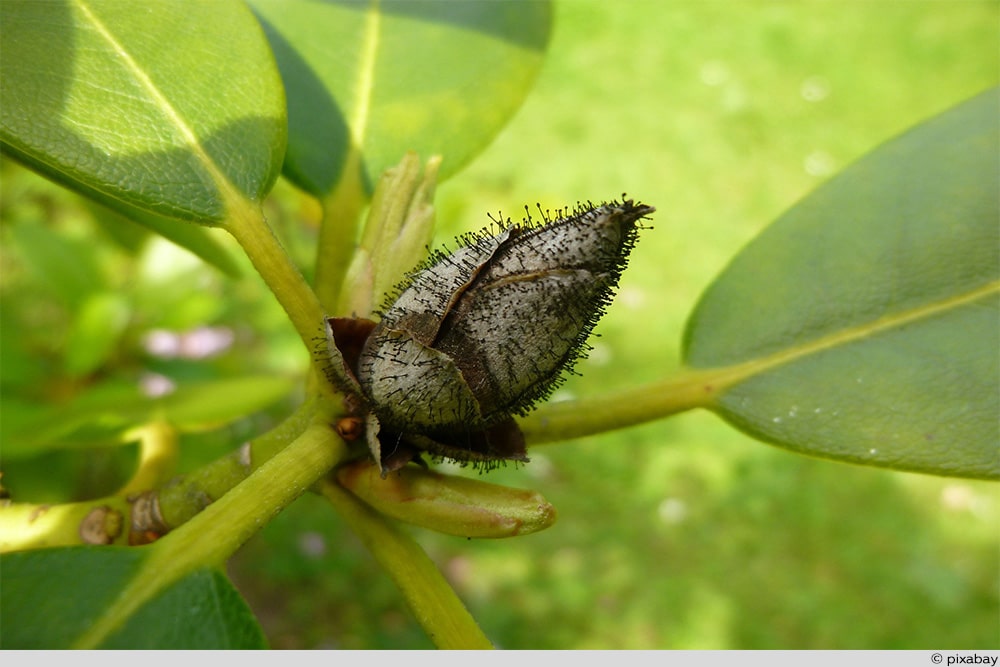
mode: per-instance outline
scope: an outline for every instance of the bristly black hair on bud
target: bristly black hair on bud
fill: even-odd
[[[527,461],[524,440],[512,416],[525,414],[556,389],[562,377],[587,350],[586,340],[610,303],[641,223],[655,209],[625,198],[621,201],[584,205],[551,214],[539,208],[541,222],[528,217],[520,223],[492,218],[496,228],[461,237],[454,252],[438,251],[408,276],[385,308],[380,322],[330,319],[330,336],[342,353],[361,394],[356,397],[366,413],[368,446],[384,471],[401,467],[422,450],[461,462],[472,462],[490,467],[503,460]]]

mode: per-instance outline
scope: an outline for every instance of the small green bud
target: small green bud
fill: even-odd
[[[537,492],[510,488],[466,478],[440,474],[418,466],[408,466],[382,477],[378,467],[363,459],[337,469],[337,480],[344,487],[383,514],[411,524],[446,534],[472,538],[501,538],[528,534],[549,528],[556,520],[556,510]]]

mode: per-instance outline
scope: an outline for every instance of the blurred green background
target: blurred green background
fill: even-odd
[[[438,189],[439,239],[486,225],[486,211],[518,217],[524,204],[552,207],[629,195],[657,207],[652,229],[644,232],[589,358],[553,399],[588,396],[666,376],[677,367],[683,325],[698,296],[740,248],[796,200],[878,143],[1000,81],[1000,3],[993,1],[692,2],[571,0],[558,4],[550,52],[535,89],[511,124],[469,167]],[[805,458],[751,440],[707,413],[692,413],[629,430],[532,449],[530,465],[489,473],[489,481],[540,490],[559,510],[559,522],[544,533],[501,541],[469,541],[412,529],[416,537],[440,566],[489,636],[502,648],[521,649],[971,649],[1000,648],[1000,497],[995,484],[891,472]],[[0,377],[8,409],[30,412],[32,401],[58,400],[104,374],[137,379],[218,377],[237,372],[300,373],[307,361],[294,332],[252,271],[233,281],[162,241],[154,241],[5,160],[0,208]],[[321,499],[306,495],[268,526],[233,559],[229,571],[257,613],[274,648],[432,648],[389,580]],[[104,448],[4,459],[4,483],[18,500],[41,502],[100,493],[127,473],[135,452]],[[120,342],[93,368],[78,330],[80,284],[121,300]],[[315,204],[281,182],[268,203],[268,216],[302,266],[310,261]],[[294,397],[264,415],[184,439],[184,470],[222,454],[288,412]],[[194,359],[154,354],[147,335],[154,330],[183,331],[210,324],[233,336],[221,354]]]

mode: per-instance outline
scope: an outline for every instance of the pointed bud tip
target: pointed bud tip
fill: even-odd
[[[455,252],[436,252],[403,283],[377,325],[331,322],[331,329],[352,381],[356,380],[363,405],[383,432],[368,437],[373,457],[390,470],[405,464],[421,451],[490,469],[499,461],[527,461],[523,439],[511,415],[523,415],[548,396],[586,350],[586,340],[609,304],[640,229],[649,229],[638,222],[656,209],[623,196],[620,201],[581,204],[554,212],[537,206],[542,219],[513,224],[502,216],[491,218],[500,228],[461,237]],[[392,452],[403,453],[395,465],[389,465]]]

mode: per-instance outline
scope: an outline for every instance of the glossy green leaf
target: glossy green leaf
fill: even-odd
[[[283,90],[268,45],[250,11],[235,0],[178,5],[168,0],[144,2],[139,12],[134,5],[110,0],[77,0],[71,3],[12,0],[0,4],[0,98],[0,144],[5,151],[57,181],[122,211],[140,210],[203,223],[220,222],[227,214],[227,205],[235,199],[260,200],[275,180],[284,150],[286,131]]]
[[[442,154],[441,179],[455,173],[492,140],[521,104],[540,67],[551,29],[551,5],[544,1],[470,2],[391,0],[384,2],[315,2],[279,0],[251,0],[278,60],[288,97],[289,139],[284,174],[304,189],[320,196],[331,191],[340,181],[352,145],[361,152],[363,182],[370,193],[379,175],[411,150],[424,157]]]
[[[111,636],[100,648],[107,649],[238,649],[242,650],[267,648],[266,639],[253,613],[230,581],[218,570],[200,570],[183,579],[134,614],[120,631]]]
[[[729,368],[729,378],[718,388],[713,408],[727,420],[756,437],[797,451],[859,463],[940,474],[994,478],[1000,475],[1000,180],[1000,92],[995,88],[927,122],[872,152],[792,208],[741,253],[707,291],[690,319],[685,339],[685,361],[694,368]]]
[[[149,550],[136,548],[94,547],[71,547],[0,555],[0,619],[0,649],[54,649],[71,648],[105,611],[137,573]],[[200,570],[182,579],[128,617],[120,628],[100,644],[102,649],[249,649],[266,647],[262,631],[246,604],[232,585],[221,573],[213,570]]]

